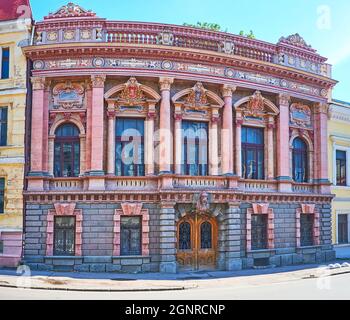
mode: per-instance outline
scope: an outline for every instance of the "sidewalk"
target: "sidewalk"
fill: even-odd
[[[249,285],[295,281],[307,278],[315,278],[340,274],[350,273],[350,263],[343,261],[338,261],[321,270],[318,265],[309,265],[253,270],[245,270],[237,272],[205,272],[170,274],[162,274],[158,273],[144,274],[72,273],[44,272],[32,272],[31,276],[19,276],[15,270],[4,269],[0,269],[0,287],[20,288],[50,290],[110,292],[153,291],[163,291],[186,290],[198,288],[218,287],[232,285],[232,286]]]

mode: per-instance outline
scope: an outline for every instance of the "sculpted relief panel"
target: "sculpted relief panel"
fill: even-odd
[[[61,83],[56,85],[53,89],[53,109],[80,109],[84,108],[84,104],[85,90],[81,84],[73,83],[70,81],[66,81],[65,83]]]

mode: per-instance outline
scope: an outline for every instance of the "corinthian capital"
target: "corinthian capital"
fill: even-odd
[[[223,85],[221,92],[222,90],[222,96],[225,97],[232,97],[233,94],[236,90],[237,89],[236,86],[227,85]]]
[[[33,89],[34,90],[44,90],[45,88],[46,81],[45,77],[31,77],[31,81]]]
[[[106,79],[106,75],[92,75],[91,78],[92,87],[97,88],[104,88],[104,84]]]
[[[283,94],[279,94],[278,99],[278,104],[281,105],[286,105],[288,106],[290,102],[290,96],[287,94],[281,93]]]
[[[159,83],[160,89],[161,91],[166,90],[168,90],[169,91],[171,87],[171,84],[173,84],[174,80],[173,78],[162,77],[159,79]]]
[[[320,113],[327,114],[328,116],[329,106],[327,103],[315,103],[314,108],[314,112],[316,113]]]

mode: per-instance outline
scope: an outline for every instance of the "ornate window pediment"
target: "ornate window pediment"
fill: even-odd
[[[53,89],[53,109],[81,109],[84,107],[84,103],[85,89],[81,84],[73,83],[71,81],[67,81],[67,82],[56,85]]]
[[[300,127],[311,127],[311,112],[310,108],[306,105],[299,103],[293,103],[290,108],[290,119],[291,125],[294,125]]]

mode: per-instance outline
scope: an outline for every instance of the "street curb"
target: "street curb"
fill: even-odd
[[[6,288],[25,289],[37,290],[60,291],[85,292],[152,292],[175,291],[181,291],[193,289],[197,288],[199,286],[187,287],[182,287],[156,288],[146,288],[124,289],[111,289],[105,288],[107,289],[79,288],[70,288],[64,287],[66,288],[42,287],[28,287],[18,286],[12,285],[0,284],[0,287]]]

